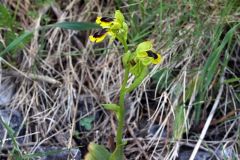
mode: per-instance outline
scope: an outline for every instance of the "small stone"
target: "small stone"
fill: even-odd
[[[221,160],[228,159],[237,159],[237,155],[236,155],[234,150],[234,146],[229,146],[227,147],[218,149],[216,152],[216,153]]]
[[[194,159],[195,160],[209,160],[212,156],[209,152],[203,151],[198,151]],[[179,154],[178,160],[188,160],[190,157],[192,153],[192,150],[184,150],[186,151],[181,151]]]
[[[14,91],[15,85],[14,85],[8,81],[7,80],[0,83],[0,105],[3,106],[8,105],[11,101],[12,100],[14,93],[13,95]]]

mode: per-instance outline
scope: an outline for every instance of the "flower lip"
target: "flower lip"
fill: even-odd
[[[102,17],[100,20],[100,21],[105,22],[110,22],[114,21],[114,19],[109,17]]]
[[[107,33],[107,29],[103,29],[101,30],[100,30],[93,34],[94,39],[95,38],[97,38],[101,37]]]
[[[152,51],[150,50],[146,51],[146,53],[147,53],[149,57],[153,57],[154,59],[158,59],[158,55]]]

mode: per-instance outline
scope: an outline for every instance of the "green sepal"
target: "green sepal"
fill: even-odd
[[[145,52],[152,49],[152,42],[150,41],[146,41],[141,43],[137,46],[136,52],[138,56],[138,53]]]
[[[126,23],[124,21],[124,17],[120,10],[116,10],[115,13],[115,20],[112,26],[111,27],[112,30],[119,29],[123,27],[123,23]]]
[[[127,41],[128,30],[128,26],[124,21],[123,24],[123,37],[124,41]]]
[[[116,10],[115,13],[115,19],[113,25],[111,27],[111,31],[115,33],[117,38],[118,38],[119,41],[123,44],[127,41],[128,27],[128,26],[125,21],[124,17],[120,10]]]
[[[124,21],[124,17],[120,10],[116,10],[115,13],[115,17],[118,23],[119,22],[121,25]]]
[[[94,143],[90,143],[88,146],[88,152],[85,156],[84,160],[109,160],[109,159],[111,155],[111,154],[103,145],[99,145]]]
[[[137,77],[140,75],[143,70],[143,68],[146,66],[143,65],[141,61],[137,61],[137,62],[133,67],[132,65],[129,71],[130,73]]]

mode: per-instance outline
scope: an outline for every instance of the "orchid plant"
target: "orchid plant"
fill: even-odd
[[[123,141],[124,117],[125,110],[124,103],[124,99],[126,94],[132,91],[140,85],[149,72],[149,65],[153,64],[157,64],[161,63],[163,59],[160,53],[158,53],[153,49],[153,45],[151,41],[146,41],[141,43],[137,46],[136,50],[132,52],[128,47],[127,42],[128,30],[128,26],[126,22],[122,13],[116,9],[114,18],[106,17],[97,17],[96,22],[98,24],[102,27],[100,30],[89,36],[89,40],[95,43],[102,42],[106,37],[110,37],[111,42],[116,39],[123,45],[124,49],[124,53],[122,57],[122,61],[125,72],[124,77],[120,91],[119,102],[118,104],[103,104],[103,107],[116,113],[118,124],[116,136],[116,147],[113,153],[110,153],[104,146],[93,143],[89,143],[88,150],[89,151],[85,157],[85,160],[124,160],[124,145],[127,143]],[[131,74],[135,76],[134,81],[128,85],[128,79]]]

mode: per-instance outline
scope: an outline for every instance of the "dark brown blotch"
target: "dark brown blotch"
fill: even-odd
[[[102,17],[100,20],[103,22],[111,22],[115,19],[108,17]]]
[[[101,30],[100,30],[93,34],[94,39],[95,38],[98,38],[104,35],[105,33],[106,35],[107,29],[103,29]]]
[[[148,51],[146,51],[149,57],[153,57],[155,59],[159,58],[158,57],[158,55],[152,51],[150,50]]]

